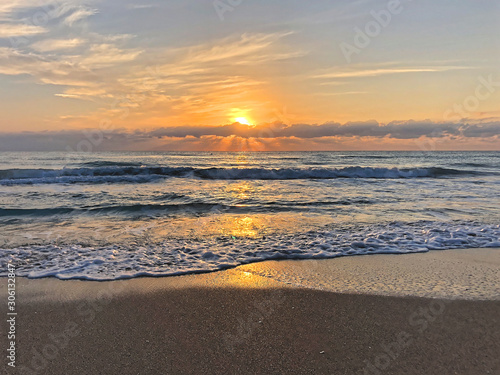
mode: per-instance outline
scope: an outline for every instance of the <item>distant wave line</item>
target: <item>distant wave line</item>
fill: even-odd
[[[150,182],[154,180],[171,177],[188,178],[195,178],[213,180],[282,180],[305,179],[333,179],[346,178],[385,179],[436,178],[482,175],[497,175],[493,172],[484,172],[437,167],[401,168],[363,167],[357,166],[341,168],[284,168],[276,169],[254,168],[205,168],[149,166],[145,167],[123,166],[108,167],[48,169],[14,169],[0,170],[0,184],[5,185],[30,184],[79,183],[113,183],[122,182],[137,183]]]

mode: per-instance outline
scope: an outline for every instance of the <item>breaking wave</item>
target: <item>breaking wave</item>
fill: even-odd
[[[5,185],[75,183],[144,183],[172,177],[209,179],[214,180],[275,180],[361,178],[370,179],[400,179],[423,178],[446,178],[462,176],[484,175],[484,172],[437,167],[407,168],[385,168],[353,166],[353,167],[324,169],[320,168],[286,168],[276,169],[254,168],[206,168],[149,166],[145,167],[135,166],[118,166],[100,166],[92,168],[34,169],[16,169],[0,170],[0,184]]]

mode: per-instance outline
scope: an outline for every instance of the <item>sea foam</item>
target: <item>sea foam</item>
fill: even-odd
[[[55,277],[63,279],[110,280],[132,278],[142,276],[165,276],[214,271],[254,262],[275,259],[323,259],[354,255],[415,253],[446,249],[500,247],[500,225],[488,225],[471,222],[443,222],[422,221],[413,223],[396,222],[361,226],[347,225],[295,234],[279,234],[257,238],[213,237],[202,240],[195,239],[169,240],[163,242],[139,246],[114,245],[99,247],[86,247],[79,245],[60,245],[26,246],[10,249],[0,249],[0,261],[1,269],[5,270],[7,263],[15,264],[17,275],[32,278]]]

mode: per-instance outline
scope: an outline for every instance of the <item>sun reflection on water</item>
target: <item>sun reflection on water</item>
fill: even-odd
[[[246,216],[242,218],[236,218],[233,222],[229,229],[231,235],[237,237],[256,237],[259,233],[265,226],[263,222],[254,217]]]
[[[228,185],[226,188],[226,193],[232,197],[233,198],[239,199],[241,200],[245,200],[249,199],[251,195],[256,193],[256,190],[254,185],[249,183],[250,182],[240,182],[242,183]]]

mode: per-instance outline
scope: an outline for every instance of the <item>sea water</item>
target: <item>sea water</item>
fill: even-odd
[[[211,271],[269,259],[307,259],[383,253],[408,253],[459,248],[500,247],[500,152],[378,152],[160,153],[20,153],[2,152],[0,156],[0,270],[6,270],[9,262],[15,265],[18,276],[71,278],[106,280],[144,276],[162,276]]]

